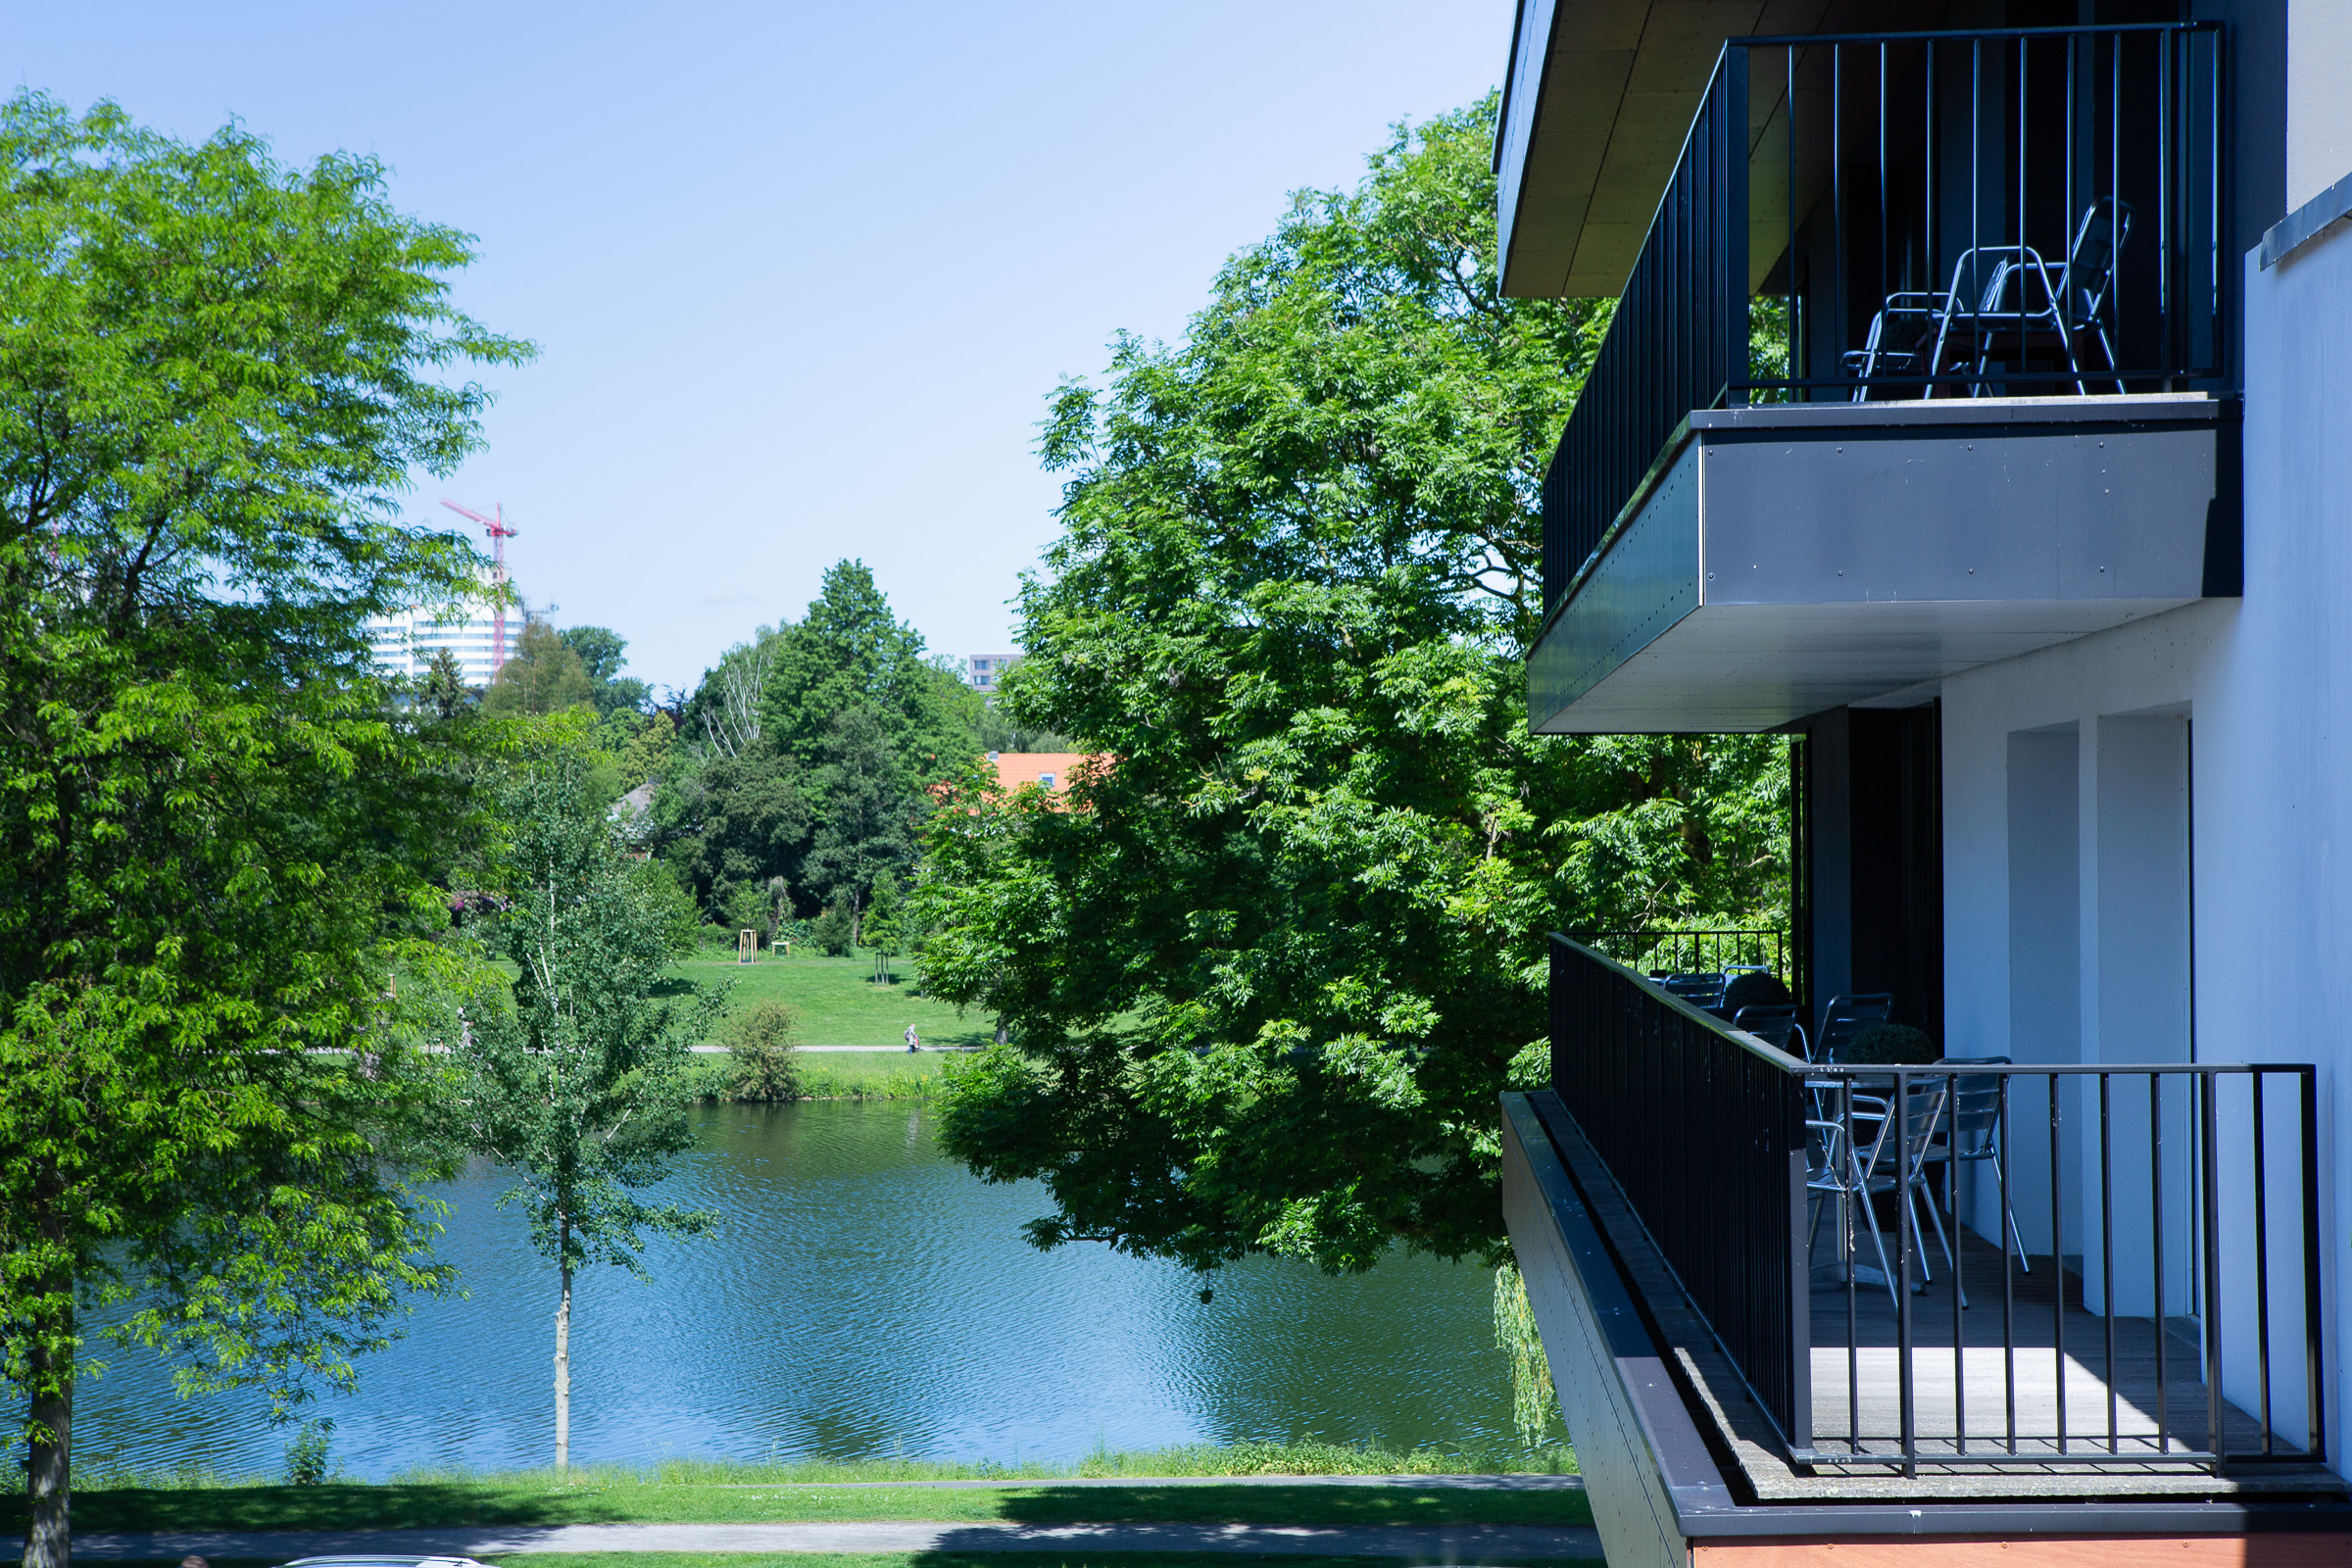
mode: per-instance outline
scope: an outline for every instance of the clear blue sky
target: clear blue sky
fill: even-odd
[[[423,481],[411,514],[455,523],[436,499],[507,506],[517,584],[564,624],[606,623],[628,637],[635,673],[682,686],[760,621],[798,616],[830,561],[857,554],[935,650],[958,655],[1012,646],[1008,596],[1053,534],[1055,486],[1031,454],[1044,397],[1063,375],[1096,373],[1114,330],[1175,336],[1224,256],[1270,231],[1291,189],[1351,184],[1392,122],[1458,107],[1500,80],[1509,44],[1509,0],[1183,0],[1179,3],[609,4],[78,3],[18,7],[0,41],[10,84],[51,90],[77,108],[111,96],[142,122],[196,138],[234,114],[294,161],[339,147],[384,159],[404,209],[479,234],[483,259],[460,283],[460,303],[492,327],[541,342],[537,365],[498,374],[487,450],[448,482]]]

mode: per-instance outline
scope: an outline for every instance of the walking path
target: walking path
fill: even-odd
[[[1028,1525],[990,1523],[867,1522],[743,1524],[612,1524],[360,1531],[114,1533],[76,1534],[75,1554],[93,1561],[170,1558],[192,1552],[214,1557],[293,1557],[369,1551],[411,1555],[555,1552],[995,1552],[1090,1548],[1094,1550],[1382,1556],[1456,1564],[1492,1559],[1599,1560],[1602,1554],[1596,1532],[1589,1528],[1500,1525],[1307,1527],[1194,1524]]]

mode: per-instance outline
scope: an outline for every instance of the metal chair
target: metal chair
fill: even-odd
[[[2004,1102],[2003,1076],[1995,1074],[1958,1074],[1947,1080],[1951,1095],[1950,1111],[1939,1144],[1927,1154],[1926,1163],[1945,1162],[1946,1207],[1956,1212],[1957,1172],[1962,1165],[2000,1160]],[[2030,1274],[2030,1265],[2014,1212],[2004,1197],[2002,1216],[2008,1229],[2002,1245],[2014,1244],[2021,1266]],[[2011,1057],[2004,1056],[1945,1057],[1935,1064],[1938,1070],[1967,1065],[2010,1065]]]
[[[2087,393],[2077,338],[2095,338],[2111,375],[2121,368],[2106,318],[2120,254],[2132,231],[2133,211],[2130,203],[2103,196],[2083,210],[2063,262],[2051,262],[2025,244],[1976,246],[1960,253],[1945,288],[1889,294],[1870,324],[1863,349],[1846,353],[1842,361],[1858,380],[1851,401],[1868,402],[1871,376],[1891,375],[1922,378],[1924,398],[1935,396],[1939,378],[1965,362],[1971,364],[1971,396],[1983,396],[1995,353],[2014,350],[2020,358],[2040,348],[2063,353],[2078,393]],[[2119,376],[2112,381],[2119,393],[2128,390]]]
[[[1950,1097],[1946,1081],[1931,1079],[1910,1083],[1899,1117],[1892,1110],[1894,1083],[1888,1081],[1885,1097],[1858,1092],[1850,1093],[1851,1110],[1842,1117],[1825,1118],[1826,1124],[1841,1128],[1841,1141],[1849,1152],[1848,1193],[1860,1204],[1884,1267],[1886,1254],[1870,1199],[1881,1193],[1900,1191],[1911,1217],[1911,1235],[1916,1239],[1932,1226],[1955,1277],[1959,1274],[1956,1254],[1931,1195],[1925,1206],[1928,1225],[1922,1226],[1919,1195],[1926,1183],[1925,1169],[1938,1142]],[[1922,1283],[1933,1285],[1934,1276],[1924,1245],[1917,1249]],[[1893,1275],[1887,1270],[1888,1287],[1893,1295]],[[1960,1304],[1967,1305],[1964,1290]]]
[[[1728,979],[1723,972],[1671,974],[1662,982],[1663,988],[1673,995],[1702,1009],[1711,1010],[1721,1007]]]
[[[1759,1004],[1740,1007],[1731,1019],[1733,1027],[1750,1034],[1779,1050],[1808,1060],[1803,1032],[1797,1021],[1797,1010],[1793,1004],[1773,1005]]]
[[[1888,1021],[1891,1017],[1894,997],[1889,993],[1834,996],[1825,1007],[1816,1043],[1816,1054],[1812,1059],[1827,1064],[1839,1063],[1843,1050],[1862,1030],[1875,1023]]]

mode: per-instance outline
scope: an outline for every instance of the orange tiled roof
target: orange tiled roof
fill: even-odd
[[[1088,759],[1088,754],[1064,753],[1005,753],[989,754],[989,759],[1001,787],[1011,789],[1027,784],[1038,784],[1056,793],[1067,788],[1070,774]]]

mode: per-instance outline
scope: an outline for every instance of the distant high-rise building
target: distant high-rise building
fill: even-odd
[[[424,676],[436,651],[446,649],[453,655],[467,687],[486,688],[497,672],[495,609],[486,599],[477,599],[450,609],[417,609],[368,619],[367,626],[377,667],[389,675]],[[506,657],[514,657],[525,616],[519,606],[509,606]]]
[[[966,655],[966,683],[992,702],[1004,673],[1021,662],[1023,655],[1015,652]]]

